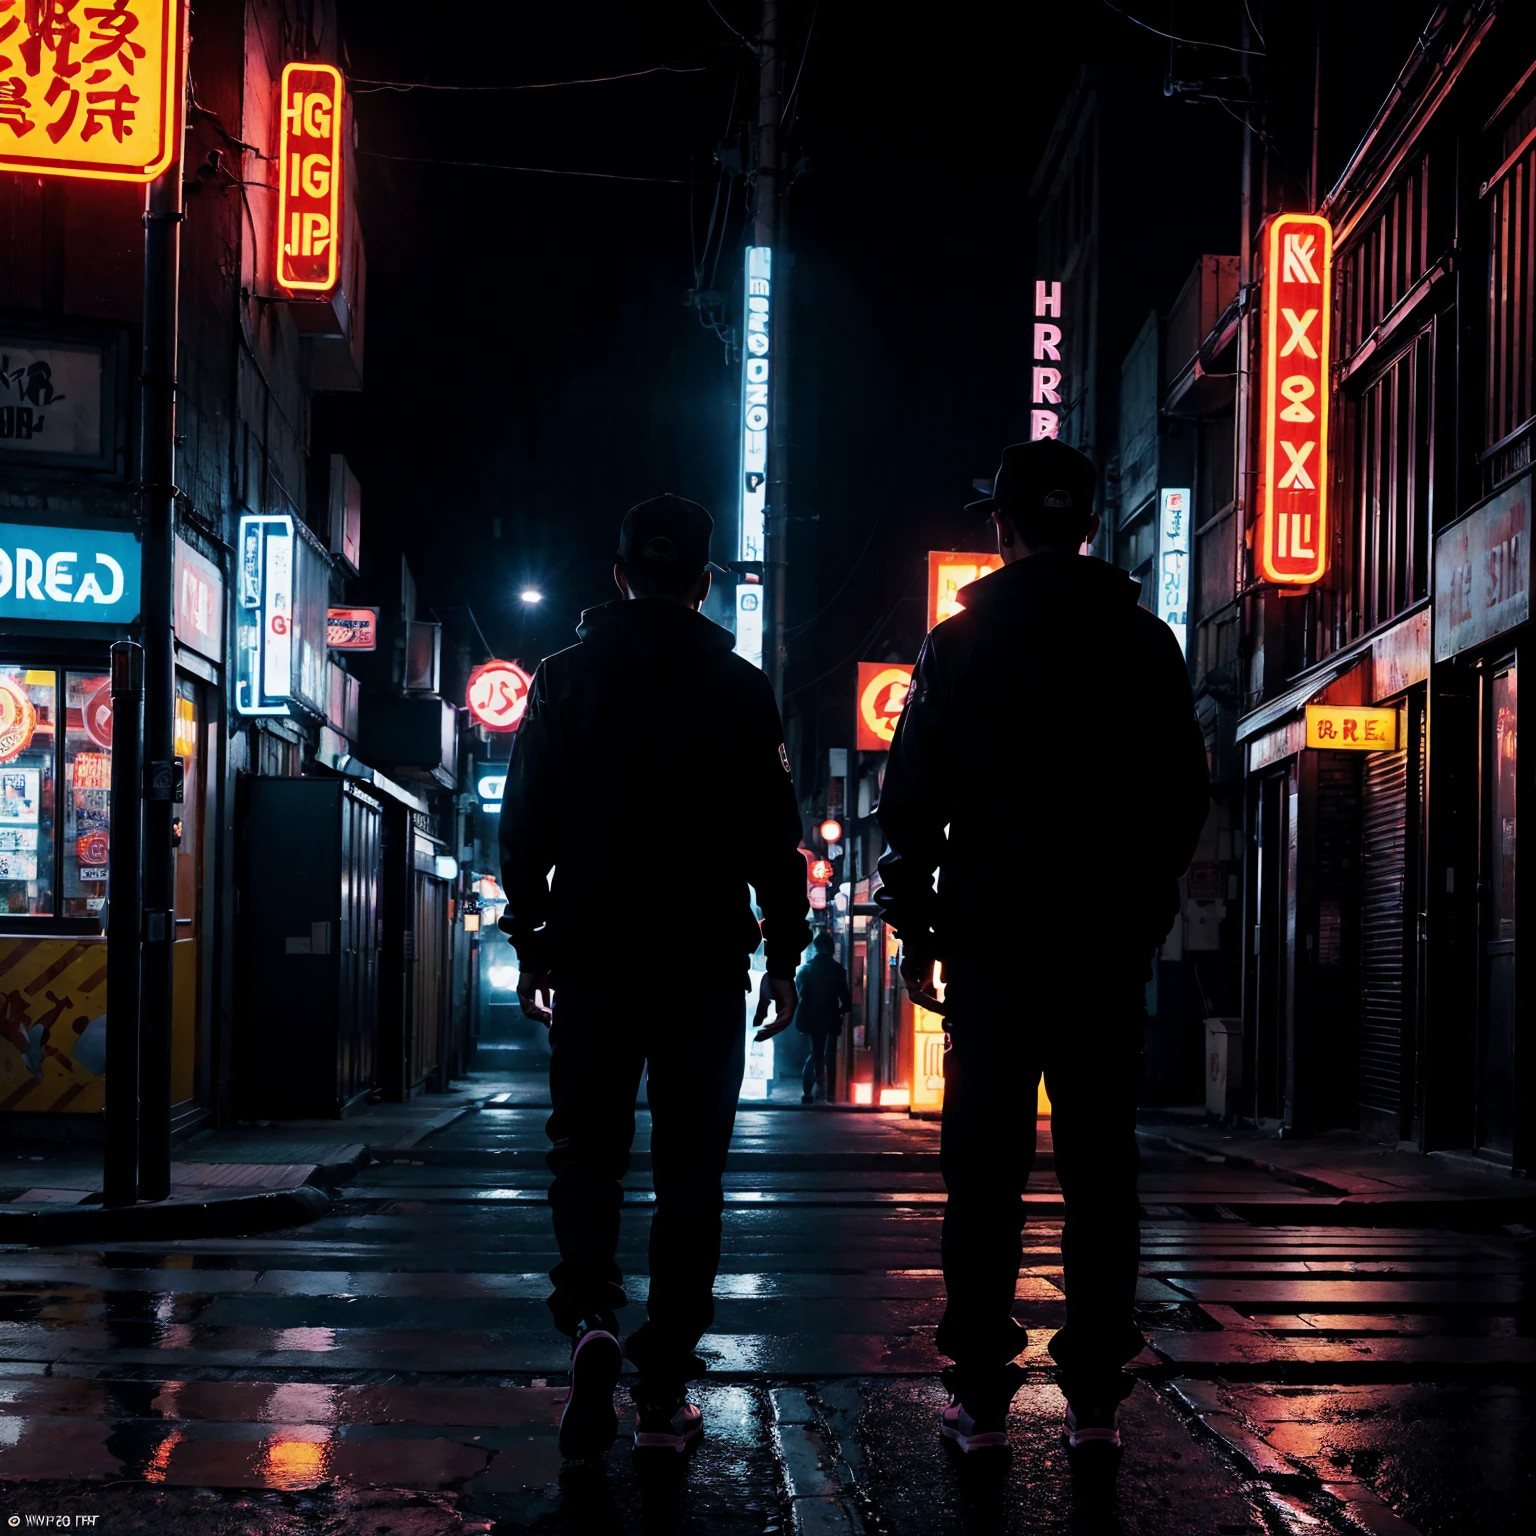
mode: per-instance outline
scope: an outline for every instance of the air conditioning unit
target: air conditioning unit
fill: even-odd
[[[343,455],[331,454],[329,460],[329,551],[341,560],[351,575],[356,576],[360,573],[360,543],[361,497],[360,484]]]
[[[441,627],[440,623],[408,620],[405,625],[405,649],[403,686],[406,693],[439,694],[441,660]]]

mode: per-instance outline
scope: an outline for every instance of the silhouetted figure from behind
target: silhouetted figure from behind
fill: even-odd
[[[1119,1459],[1118,1407],[1134,1382],[1122,1367],[1144,1347],[1133,1313],[1140,1247],[1135,1126],[1150,959],[1179,913],[1177,881],[1188,866],[1209,806],[1209,776],[1184,658],[1171,629],[1138,604],[1140,588],[1120,569],[1077,552],[1097,534],[1092,463],[1072,447],[1047,439],[1005,449],[992,497],[974,505],[993,522],[1004,567],[961,590],[962,610],[926,638],[891,749],[877,815],[887,841],[878,900],[903,941],[903,978],[915,1000],[934,1007],[934,961],[943,960],[947,1047],[940,1161],[948,1196],[941,1241],[948,1303],[937,1335],[951,1397],[940,1431],[964,1452],[1006,1445],[1006,1413],[1023,1373],[1013,1362],[1027,1340],[1012,1314],[1026,1210],[1022,1199],[1035,1154],[1035,1096],[1042,1071],[1051,1102],[1054,1158],[1067,1212],[1062,1242],[1068,1322],[1049,1344],[1068,1406],[1063,1432],[1075,1467]]]
[[[618,1433],[613,1396],[625,1352],[637,1368],[635,1446],[681,1451],[701,1433],[701,1411],[687,1400],[686,1383],[705,1369],[695,1347],[713,1319],[723,1204],[722,1177],[744,1070],[748,958],[765,940],[767,983],[776,1010],[759,1039],[786,1029],[797,1007],[794,970],[810,936],[800,819],[774,695],[764,674],[733,652],[733,636],[697,611],[709,592],[711,518],[703,506],[667,495],[632,507],[622,523],[614,575],[624,599],[585,611],[575,644],[539,666],[509,762],[500,831],[506,931],[518,949],[522,1011],[551,1027],[550,1199],[560,1261],[551,1273],[554,1322],[572,1339],[571,1390],[559,1432],[567,1456],[599,1455]],[[646,1077],[656,1204],[651,1228],[648,1321],[620,1348],[617,1312],[627,1302],[615,1256],[641,1076]],[[688,953],[678,955],[679,841],[704,836],[713,850],[702,871],[689,868]],[[763,913],[761,929],[751,907],[749,884]]]
[[[799,1001],[795,1027],[807,1037],[808,1052],[803,1071],[803,1104],[826,1100],[834,1089],[833,1075],[838,1037],[852,1003],[846,972],[835,956],[836,941],[832,935],[824,931],[815,936],[812,958],[798,971],[796,982]]]

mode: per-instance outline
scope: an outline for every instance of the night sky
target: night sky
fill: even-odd
[[[495,649],[532,659],[569,643],[579,609],[610,597],[613,535],[627,505],[665,489],[702,499],[718,516],[716,559],[730,558],[739,373],[684,298],[696,285],[732,296],[746,229],[746,182],[721,175],[714,153],[755,110],[756,62],[732,29],[753,33],[759,8],[746,0],[518,5],[461,0],[428,29],[418,7],[389,0],[342,0],[342,21],[356,106],[362,214],[368,247],[367,384],[349,431],[371,536],[406,548],[426,605],[471,604]],[[1166,308],[1199,253],[1237,249],[1239,122],[1220,104],[1167,99],[1163,79],[1236,75],[1235,53],[1169,45],[1098,0],[1058,7],[987,3],[916,9],[795,0],[782,5],[790,162],[800,167],[789,202],[792,304],[791,625],[789,690],[826,733],[851,709],[853,658],[914,654],[923,623],[920,565],[925,550],[976,542],[960,507],[1006,443],[1026,434],[1025,291],[1035,277],[1029,180],[1079,64],[1104,74],[1138,129],[1116,152],[1134,158],[1146,244],[1118,253],[1120,356],[1151,307]],[[1389,87],[1430,7],[1330,0],[1324,31],[1323,184],[1329,184]],[[1312,7],[1288,10],[1267,36],[1274,162],[1304,169],[1311,149]],[[1236,44],[1240,3],[1144,3],[1132,12],[1183,37]],[[525,84],[621,74],[660,65],[675,68],[629,80],[544,90],[451,92],[371,89],[367,79],[469,86]],[[452,159],[660,180],[627,181],[446,165]],[[549,595],[523,634],[525,582]]]

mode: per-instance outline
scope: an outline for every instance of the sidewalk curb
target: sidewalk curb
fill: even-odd
[[[379,1146],[358,1143],[348,1158],[316,1165],[304,1183],[289,1189],[250,1191],[190,1198],[174,1196],[168,1201],[113,1208],[99,1205],[20,1209],[0,1205],[0,1244],[36,1247],[116,1242],[163,1241],[242,1236],[309,1224],[332,1210],[336,1192],[372,1163],[384,1161],[391,1151],[407,1150],[482,1105],[478,1099],[436,1114],[398,1139]]]
[[[1138,1139],[1179,1152],[1208,1159],[1217,1155],[1229,1166],[1268,1174],[1279,1182],[1311,1193],[1318,1204],[1300,1208],[1313,1211],[1321,1224],[1337,1224],[1354,1219],[1365,1225],[1437,1225],[1475,1216],[1479,1222],[1503,1223],[1536,1220],[1536,1188],[1527,1194],[1494,1195],[1352,1194],[1342,1187],[1264,1159],[1233,1152],[1219,1152],[1199,1142],[1185,1140],[1162,1129],[1138,1125]],[[1286,1207],[1281,1203],[1271,1204],[1226,1200],[1223,1205],[1244,1220],[1273,1223]]]
[[[0,1209],[0,1243],[33,1246],[64,1246],[98,1242],[167,1241],[194,1238],[243,1235],[306,1224],[329,1212],[333,1202],[329,1194],[313,1185],[302,1185],[291,1189],[168,1201],[111,1209],[99,1206],[20,1211]]]

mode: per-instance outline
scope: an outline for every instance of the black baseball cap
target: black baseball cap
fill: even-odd
[[[985,515],[1000,512],[1012,520],[1045,518],[1052,521],[1065,515],[1078,515],[1085,521],[1092,514],[1097,477],[1093,464],[1084,453],[1052,437],[1005,446],[990,497],[967,505],[965,510]]]
[[[616,556],[628,566],[645,560],[663,563],[693,574],[701,573],[707,568],[721,570],[710,561],[710,542],[714,526],[712,516],[702,505],[669,492],[637,504],[627,511],[621,525]]]

